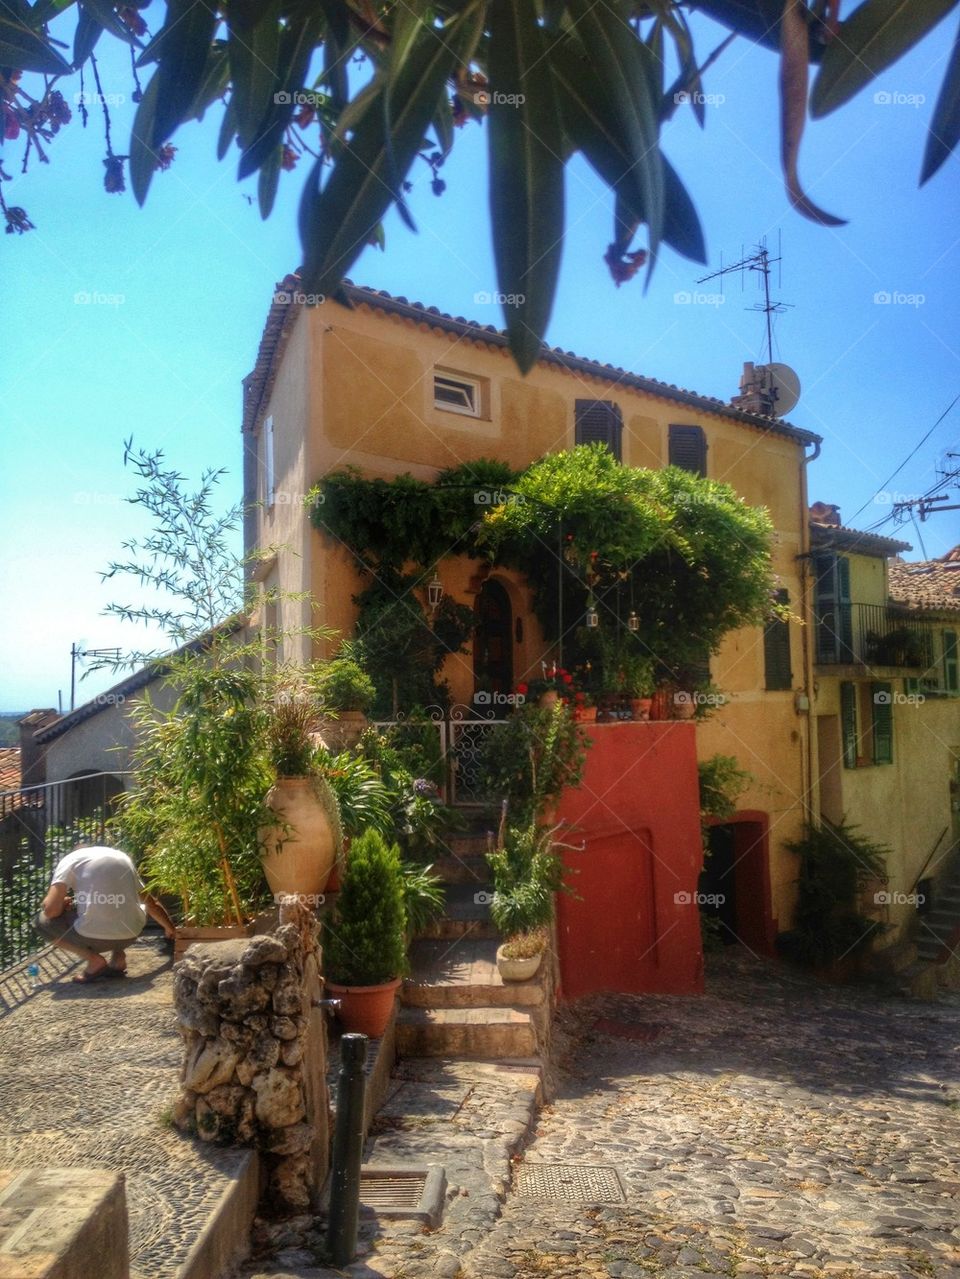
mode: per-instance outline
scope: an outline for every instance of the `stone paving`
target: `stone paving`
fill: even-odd
[[[366,1229],[362,1257],[347,1274],[409,1279],[432,1275],[473,1279],[609,1279],[794,1276],[798,1279],[858,1279],[862,1276],[960,1277],[960,999],[954,994],[933,1005],[911,1003],[864,989],[819,986],[792,971],[730,952],[708,962],[708,994],[701,998],[610,996],[584,1001],[562,1012],[555,1041],[559,1054],[553,1093],[514,1168],[559,1164],[615,1169],[623,1195],[619,1203],[560,1202],[526,1198],[513,1189],[498,1199],[511,1140],[503,1121],[517,1102],[505,1076],[476,1116],[462,1120],[478,1145],[500,1133],[499,1168],[488,1164],[489,1192],[468,1192],[472,1215],[464,1216],[457,1190],[440,1228],[431,1235],[418,1226]],[[319,1222],[286,1225],[286,1248],[245,1273],[317,1279],[336,1273],[318,1266]],[[420,1122],[415,1112],[404,1117],[400,1092],[390,1154],[445,1162],[441,1125]]]
[[[125,1173],[130,1234],[132,1279],[169,1279],[176,1275],[246,1155],[245,1151],[213,1148],[186,1140],[169,1125],[169,1112],[176,1093],[182,1050],[172,1007],[170,959],[158,941],[143,939],[128,950],[129,977],[79,988],[70,981],[80,962],[50,949],[41,955],[41,988],[33,990],[22,964],[0,980],[0,1169],[90,1167]]]

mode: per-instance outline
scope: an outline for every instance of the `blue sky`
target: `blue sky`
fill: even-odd
[[[800,172],[814,201],[851,221],[835,231],[813,226],[791,211],[780,184],[777,129],[777,59],[738,40],[706,75],[707,123],[702,133],[687,106],[665,128],[663,148],[690,190],[706,229],[709,263],[704,269],[665,250],[645,295],[641,277],[617,290],[601,259],[610,238],[611,197],[579,160],[568,166],[566,236],[559,294],[547,340],[567,349],[724,399],[736,393],[742,361],[764,358],[763,316],[748,309],[759,300],[756,277],[726,279],[721,304],[678,302],[675,294],[716,294],[720,287],[695,281],[766,236],[773,251],[782,235],[782,279],[773,294],[792,307],[776,320],[775,357],[797,369],[804,391],[789,420],[824,436],[823,455],[811,468],[810,497],[840,504],[844,519],[866,528],[890,513],[890,501],[928,491],[948,450],[960,448],[960,406],[954,409],[894,481],[884,482],[960,391],[958,161],[953,157],[922,191],[916,187],[924,140],[950,47],[946,23],[849,106],[806,127]],[[164,449],[170,462],[192,477],[208,466],[226,466],[224,504],[240,494],[240,381],[252,365],[273,286],[299,260],[295,212],[306,165],[282,177],[277,207],[266,224],[248,198],[255,185],[235,182],[235,155],[215,163],[219,108],[201,125],[186,126],[173,140],[179,149],[170,172],[157,175],[143,211],[130,196],[104,193],[102,120],[94,109],[86,132],[75,119],[50,146],[51,161],[5,187],[7,202],[25,206],[38,230],[0,238],[4,298],[2,496],[4,626],[0,638],[0,709],[21,710],[69,699],[70,646],[142,648],[143,632],[101,615],[107,603],[131,593],[98,577],[126,539],[145,529],[137,511],[125,502],[134,484],[122,465],[122,440]],[[474,123],[458,133],[442,198],[432,196],[426,165],[413,173],[416,236],[390,218],[385,254],[370,248],[352,273],[355,280],[488,323],[501,323],[498,310],[475,296],[496,289],[487,218],[485,131]],[[128,96],[113,111],[115,150],[123,152],[131,118],[129,58],[118,46],[100,61],[104,91]],[[919,528],[928,557],[960,541],[955,512],[934,517]],[[696,27],[702,57],[724,33],[702,20]],[[102,673],[79,684],[78,702],[94,695],[112,681]],[[884,528],[914,545],[911,558],[924,558],[915,528]],[[8,172],[19,172],[20,149],[7,143],[2,158]]]

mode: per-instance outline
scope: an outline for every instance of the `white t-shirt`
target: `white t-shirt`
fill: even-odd
[[[77,910],[76,933],[93,939],[114,940],[130,939],[139,935],[146,923],[146,910],[140,899],[143,886],[132,860],[122,851],[106,847],[85,847],[76,849],[61,859],[53,873],[53,882],[66,884],[73,892]]]

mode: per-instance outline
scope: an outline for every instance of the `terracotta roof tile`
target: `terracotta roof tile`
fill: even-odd
[[[888,567],[889,595],[894,604],[911,611],[960,613],[960,547],[955,547],[944,556],[935,560],[911,563],[896,559],[891,561]]]
[[[678,401],[701,411],[718,414],[796,441],[804,445],[819,443],[822,437],[777,418],[736,408],[727,402],[628,371],[608,363],[604,364],[558,348],[544,345],[539,358],[540,363],[568,368],[588,375],[614,381],[624,386]],[[284,299],[296,294],[300,283],[298,274],[292,273],[278,284],[268,313],[253,369],[243,382],[243,431],[253,431],[269,398],[284,340],[302,303]],[[339,300],[349,306],[362,305],[423,323],[432,323],[446,331],[486,341],[499,348],[507,347],[507,334],[493,326],[462,319],[384,291],[366,288],[345,280]]]
[[[20,747],[1,747],[0,752],[0,792],[19,790],[21,781]]]
[[[883,558],[913,549],[910,544],[877,534],[853,529],[839,525],[831,525],[810,521],[811,543],[814,547],[825,547]]]

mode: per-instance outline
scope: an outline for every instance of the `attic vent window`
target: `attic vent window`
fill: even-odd
[[[481,390],[479,381],[465,377],[447,374],[434,373],[434,404],[436,408],[473,417],[481,417]]]

